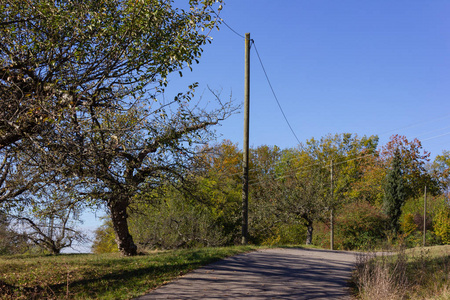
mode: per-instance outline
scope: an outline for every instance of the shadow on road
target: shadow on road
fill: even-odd
[[[140,298],[141,300],[146,299],[345,299],[349,298],[348,281],[356,261],[356,254],[350,252],[332,251],[312,249],[269,249],[236,256],[217,262],[186,275]]]

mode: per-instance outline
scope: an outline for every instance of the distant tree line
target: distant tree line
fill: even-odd
[[[377,136],[363,137],[350,134],[337,134],[309,140],[296,148],[282,149],[275,146],[260,146],[250,150],[250,242],[256,244],[313,244],[330,247],[330,211],[334,211],[335,249],[363,249],[382,246],[387,243],[406,243],[409,247],[422,243],[423,217],[423,200],[425,185],[428,191],[427,244],[444,244],[449,242],[449,227],[450,205],[448,201],[448,170],[450,166],[450,155],[446,150],[431,163],[429,159],[430,154],[423,150],[419,140],[407,140],[404,136],[394,135],[387,144],[379,147]],[[238,244],[240,240],[242,172],[242,154],[237,145],[225,140],[218,144],[199,148],[193,166],[184,180],[174,185],[165,185],[148,193],[138,195],[135,204],[130,210],[130,229],[139,247],[146,248],[171,248]],[[105,226],[97,231],[97,242],[104,239]],[[93,251],[102,252],[95,245]]]

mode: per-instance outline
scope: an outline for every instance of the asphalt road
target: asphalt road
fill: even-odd
[[[348,283],[353,268],[356,262],[356,254],[352,252],[309,249],[268,249],[239,255],[222,260],[187,274],[153,291],[149,294],[138,298],[139,300],[160,299],[316,299],[351,299],[349,292]]]

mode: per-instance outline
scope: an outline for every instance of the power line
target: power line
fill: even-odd
[[[388,133],[397,131],[410,128],[415,127],[418,125],[426,124],[434,122],[445,119],[450,117],[450,114],[447,114],[435,119],[425,121],[417,122],[412,124],[406,125],[406,126],[390,130],[385,131],[379,134],[380,136]]]
[[[446,133],[432,137],[425,139],[421,140],[424,141],[425,141],[433,139],[444,136],[449,135],[450,135],[450,132],[448,132]]]
[[[274,178],[275,180],[279,180],[285,178],[292,177],[305,172],[306,171],[300,172],[300,170],[306,169],[312,167],[321,165],[320,168],[328,167],[327,166],[330,160],[325,161],[318,161],[314,163],[307,165],[302,165],[296,168],[290,170],[295,172],[292,174],[280,176]],[[357,160],[376,155],[379,152],[376,150],[372,150],[371,153],[365,154],[367,153],[362,153],[356,157],[350,158],[332,164],[335,166],[346,163],[352,161]],[[297,157],[293,157],[283,161],[277,161],[270,165],[272,167],[282,164],[287,163],[295,159],[299,159]],[[262,181],[258,178],[249,181],[249,186],[253,186]],[[423,140],[424,141],[437,138],[448,135],[450,135],[450,132],[449,132],[436,136]],[[222,177],[228,178],[235,175],[238,175],[240,172],[229,174],[224,174]],[[249,170],[250,171],[257,171],[258,169],[257,167]]]
[[[423,137],[429,134],[441,131],[445,129],[446,129],[450,128],[450,126],[445,126],[447,127],[438,128],[440,129],[435,129],[431,131],[424,132],[418,135],[417,138],[420,139],[418,138]]]
[[[321,165],[320,168],[326,168],[331,160],[326,160],[328,161],[321,161],[311,164],[305,166],[301,166],[297,168],[290,170],[295,172],[287,175],[279,176],[273,179],[278,180],[291,177],[304,173],[306,171],[300,172],[299,173],[300,170],[309,168],[310,167],[318,165]],[[334,166],[346,163],[350,161],[352,161],[366,158],[367,157],[375,155],[378,151],[374,151],[371,153],[362,155],[352,158],[347,159],[336,163],[333,163],[333,167]],[[252,180],[250,185],[256,185],[260,180],[258,179],[254,179],[256,180]]]
[[[292,133],[299,144],[301,144],[300,140],[299,139],[295,133],[283,110],[279,101],[274,90],[270,81],[267,73],[264,66],[261,58],[257,49],[255,42],[253,41],[254,48],[264,73],[271,90],[274,97],[283,116]]]
[[[273,179],[278,180],[285,178],[299,174],[299,172],[297,171],[304,169],[314,166],[323,164],[323,162],[316,162],[305,166],[303,166],[293,169],[291,169],[291,171],[293,170],[296,172],[293,174],[285,175],[276,177]],[[251,185],[257,184],[255,183],[261,180],[259,180],[259,179],[255,179],[255,180],[250,181]]]
[[[251,43],[253,44],[259,61],[268,83],[273,95],[282,114],[287,124],[298,143],[298,144],[302,144],[301,143],[299,139],[293,129],[284,112],[276,94],[271,83],[266,70],[265,69],[264,65],[258,51],[254,40],[252,38]],[[215,11],[213,11],[216,16],[221,20],[221,22],[235,34],[243,39],[246,37],[236,31],[221,18],[219,16]]]
[[[245,36],[239,33],[235,30],[229,25],[221,18],[220,17],[218,13],[216,13],[213,9],[214,14],[220,19],[221,23],[222,23],[227,27],[235,34],[243,39],[245,39]]]
[[[295,132],[292,127],[280,103],[269,78],[268,75],[258,51],[255,41],[252,38],[251,43],[254,45],[255,51],[267,81],[270,88],[278,106],[290,130],[299,144],[301,143]],[[410,124],[404,127],[386,131],[377,135],[382,136],[390,132],[396,131],[409,128],[414,127],[418,125],[424,124],[443,119],[448,118],[450,114],[447,114],[437,119]],[[245,40],[245,36],[241,34],[234,29],[226,22],[213,10],[213,13],[217,16],[224,25],[236,35]],[[450,132],[428,138],[421,141],[425,141],[445,136],[450,134]],[[344,161],[337,164],[347,162]]]
[[[378,151],[374,150],[370,152],[372,153],[366,154],[362,153],[359,155],[355,157],[346,159],[345,160],[334,163],[333,164],[334,166],[346,163],[352,161],[365,158],[371,156],[375,155]],[[297,171],[308,168],[313,166],[322,165],[326,167],[330,161],[331,160],[328,160],[324,161],[317,161],[313,163],[306,165],[301,165],[295,168],[292,168],[291,171],[297,172],[294,174],[298,174],[298,172]],[[293,157],[283,161],[277,161],[270,165],[270,167],[274,167],[278,165],[287,164],[291,161],[295,159],[298,159],[298,157]],[[240,170],[239,172],[237,172],[226,174],[222,174],[221,177],[228,178],[241,174]],[[250,173],[252,171],[257,171],[260,169],[257,167],[253,167],[255,168],[249,169]],[[276,180],[291,176],[292,175],[285,175],[287,176],[283,176],[275,178]],[[251,180],[250,183],[252,183],[256,180]]]

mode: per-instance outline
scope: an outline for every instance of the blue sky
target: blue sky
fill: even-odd
[[[424,149],[432,152],[432,156],[439,154],[445,149],[450,149],[450,17],[450,1],[274,1],[234,0],[226,3],[220,15],[226,23],[241,35],[249,32],[255,43],[278,99],[299,140],[303,142],[312,137],[319,138],[329,133],[356,133],[360,135],[379,135],[381,144],[385,144],[391,135],[397,133],[422,140]],[[222,91],[222,98],[227,99],[231,93],[236,102],[243,103],[244,87],[244,40],[222,24],[220,31],[212,31],[213,43],[206,46],[199,65],[195,65],[193,72],[184,72],[183,79],[172,75],[167,95],[175,94],[192,82],[199,81],[197,95],[209,98],[207,86]],[[265,144],[279,146],[283,148],[297,146],[297,142],[283,118],[265,78],[253,47],[251,53],[251,84],[250,143],[254,146]],[[243,113],[228,119],[218,130],[222,139],[229,139],[242,145]]]
[[[276,94],[293,129],[301,142],[313,137],[317,139],[330,133],[355,133],[359,135],[378,135],[383,146],[394,133],[405,135],[408,139],[419,138],[424,148],[432,153],[432,157],[450,149],[450,11],[450,1],[401,1],[343,1],[327,0],[301,1],[233,0],[226,3],[220,15],[226,23],[241,35],[249,32],[254,41]],[[222,98],[227,99],[231,96],[238,103],[242,103],[244,96],[244,40],[222,24],[220,31],[212,31],[213,43],[206,46],[199,65],[193,65],[193,72],[185,71],[182,78],[177,75],[171,76],[165,97],[172,97],[194,82],[200,82],[196,97],[211,98],[206,86],[222,91]],[[251,87],[250,142],[251,146],[276,145],[282,148],[295,147],[298,143],[285,121],[272,94],[256,55],[255,48],[251,49]],[[243,113],[225,121],[217,130],[221,139],[228,139],[242,146],[243,134]],[[99,221],[88,215],[84,227],[92,229],[98,226]]]

